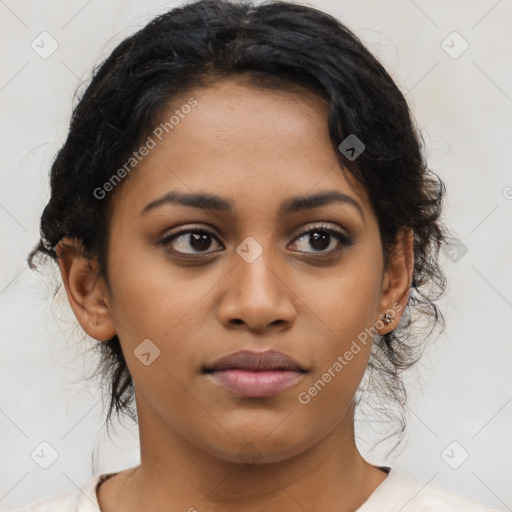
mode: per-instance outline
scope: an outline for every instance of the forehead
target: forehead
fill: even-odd
[[[115,199],[118,204],[129,204],[131,209],[142,210],[146,204],[170,190],[179,190],[183,192],[205,192],[230,198],[237,208],[256,200],[270,204],[281,204],[287,197],[310,194],[318,190],[336,189],[357,199],[363,206],[368,207],[368,198],[363,186],[347,172],[343,172],[337,152],[329,137],[327,121],[328,106],[324,99],[309,91],[291,92],[256,87],[238,80],[225,80],[206,87],[194,89],[176,98],[162,112],[150,136],[152,149],[139,161]]]

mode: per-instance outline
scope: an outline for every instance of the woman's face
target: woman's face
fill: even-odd
[[[353,178],[350,183],[345,179],[327,132],[327,105],[312,93],[294,94],[256,88],[231,80],[191,92],[162,114],[162,123],[176,115],[166,129],[153,132],[149,149],[113,197],[109,247],[109,312],[101,323],[111,322],[112,335],[117,332],[136,390],[139,421],[150,418],[158,435],[172,435],[224,460],[238,461],[249,455],[263,462],[279,461],[303,452],[334,432],[351,432],[353,397],[367,365],[371,346],[370,329],[387,332],[378,319],[398,301],[406,305],[407,271],[403,265],[392,275],[384,271],[378,224],[364,188]],[[220,358],[242,350],[256,352],[276,350],[292,358],[303,371],[274,369],[263,376],[235,368],[208,372]],[[217,199],[198,207],[170,200],[171,195],[212,195]],[[330,194],[331,200],[311,200],[312,196]],[[172,240],[168,239],[179,230],[182,234]]]

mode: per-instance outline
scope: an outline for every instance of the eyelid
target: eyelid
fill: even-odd
[[[326,222],[321,221],[319,222],[309,224],[304,228],[294,237],[293,241],[314,230],[321,230],[329,232],[335,232],[349,239],[352,237],[346,232],[338,228],[327,224]]]

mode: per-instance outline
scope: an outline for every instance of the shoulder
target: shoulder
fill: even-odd
[[[91,479],[81,488],[63,494],[39,501],[15,512],[96,512],[100,511],[97,499],[96,491],[97,485],[113,474],[100,474],[96,475]]]
[[[416,479],[395,469],[390,469],[388,476],[357,512],[372,512],[376,511],[383,512],[427,512],[498,512],[473,501],[466,497],[456,492],[432,483]]]

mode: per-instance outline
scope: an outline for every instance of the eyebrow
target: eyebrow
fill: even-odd
[[[141,213],[143,215],[152,210],[165,204],[177,204],[202,209],[230,213],[234,212],[234,204],[231,200],[215,195],[207,193],[179,193],[174,191],[170,191],[163,196],[154,200],[145,206]],[[280,217],[293,213],[312,209],[334,203],[350,204],[357,209],[364,221],[365,218],[363,209],[359,203],[352,197],[335,190],[327,190],[312,195],[296,196],[288,198],[281,203],[278,213]]]

